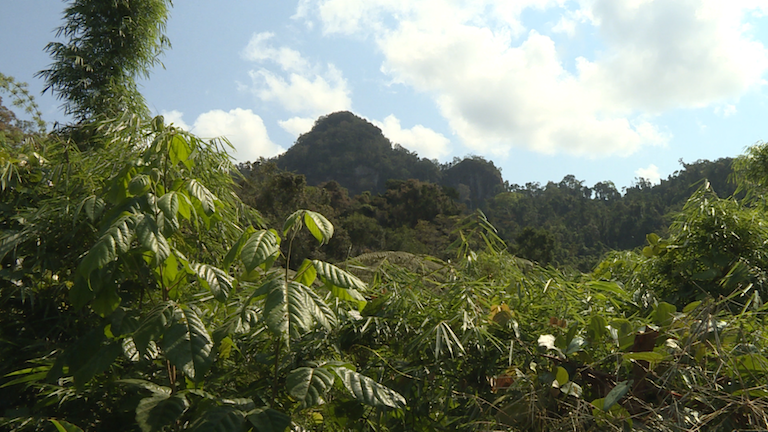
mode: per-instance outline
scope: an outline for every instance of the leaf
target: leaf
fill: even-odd
[[[583,393],[582,387],[574,382],[570,381],[560,387],[561,392],[567,395],[573,396],[577,398],[581,398]]]
[[[213,266],[206,264],[192,264],[190,267],[194,270],[201,285],[210,291],[219,302],[224,302],[228,299],[229,295],[233,288],[233,283],[234,279],[228,275],[225,271]]]
[[[136,234],[137,238],[144,248],[153,253],[152,266],[157,266],[168,258],[171,252],[170,247],[165,237],[160,233],[156,222],[151,216],[144,214],[139,217],[136,227]]]
[[[663,361],[665,357],[663,354],[656,352],[650,351],[645,352],[632,352],[623,354],[623,358],[626,360],[647,361],[653,363]]]
[[[343,300],[354,301],[357,305],[359,311],[364,308],[367,301],[358,291],[367,289],[367,285],[361,280],[355,276],[333,265],[323,261],[313,260],[312,262],[319,277],[329,288],[335,297]]]
[[[145,174],[139,174],[131,179],[128,185],[128,193],[133,196],[138,196],[142,195],[148,191],[151,187],[151,180],[149,176]]]
[[[223,261],[221,266],[227,271],[231,265],[240,255],[245,243],[256,230],[252,226],[248,226],[243,232],[235,243],[230,249]]]
[[[291,418],[286,414],[271,408],[261,407],[250,412],[247,416],[248,421],[250,422],[256,432],[284,432],[291,425]]]
[[[257,267],[274,259],[279,252],[279,241],[277,236],[273,231],[265,230],[259,230],[250,236],[243,246],[240,256],[245,266],[246,272],[250,272]]]
[[[631,379],[627,381],[623,381],[617,384],[604,398],[602,407],[603,411],[608,412],[614,404],[615,404],[624,396],[628,393],[633,382]]]
[[[324,368],[318,368],[302,367],[294,370],[287,376],[286,383],[289,393],[301,403],[303,407],[309,407],[322,404],[323,400],[322,397],[333,384],[335,379],[334,373]]]
[[[198,200],[201,205],[205,215],[210,216],[215,212],[215,205],[216,197],[203,185],[198,182],[194,179],[189,179],[186,184],[186,190],[191,196]]]
[[[179,193],[175,191],[169,191],[161,196],[157,201],[158,208],[163,212],[163,214],[167,219],[172,220],[176,219],[179,212],[180,204]]]
[[[174,135],[169,141],[169,156],[171,160],[172,164],[176,164],[181,161],[182,162],[186,162],[189,157],[191,152],[187,143],[180,135]]]
[[[157,340],[168,326],[172,318],[172,303],[168,302],[163,302],[154,307],[141,321],[133,336],[134,343],[139,353],[145,356],[148,352],[149,342]]]
[[[129,214],[124,214],[112,223],[110,227],[100,238],[96,243],[88,252],[81,262],[78,268],[79,273],[86,277],[93,271],[104,266],[118,258],[118,254],[127,252],[130,248],[134,235],[135,215]]]
[[[116,310],[120,305],[122,299],[117,293],[117,286],[113,283],[101,287],[91,302],[91,307],[100,317],[106,317]]]
[[[122,353],[122,343],[115,341],[106,345],[102,345],[94,354],[83,360],[83,356],[79,356],[76,361],[71,355],[68,362],[76,385],[78,389],[82,389],[82,387],[96,375],[108,369]]]
[[[661,326],[667,326],[671,324],[674,318],[674,314],[676,313],[676,306],[669,303],[664,302],[660,302],[657,306],[653,313],[653,320],[654,324]]]
[[[607,321],[604,317],[597,315],[593,315],[590,319],[589,324],[587,328],[587,337],[592,341],[597,341],[603,337],[607,332]]]
[[[203,413],[191,426],[190,430],[194,432],[221,432],[242,431],[245,424],[245,414],[240,410],[232,406],[221,406],[207,409]]]
[[[264,306],[264,316],[268,327],[275,335],[280,336],[287,340],[291,338],[298,338],[302,333],[310,330],[316,322],[328,327],[336,323],[336,317],[332,310],[309,288],[295,281],[286,282],[279,278],[275,278],[267,282],[254,292],[254,296],[262,293],[266,294]]]
[[[306,286],[311,286],[315,281],[317,277],[317,272],[314,266],[312,261],[305,259],[302,264],[297,271],[294,280]]]
[[[56,428],[58,432],[83,432],[83,430],[77,426],[65,421],[61,421],[54,419],[48,419]]]
[[[319,213],[307,210],[304,210],[304,221],[311,234],[322,244],[327,244],[330,239],[333,235],[334,229],[332,224],[323,216]]]
[[[143,432],[150,432],[159,431],[170,425],[174,424],[183,414],[189,406],[189,403],[183,395],[177,394],[172,396],[168,395],[157,395],[142,399],[139,403],[136,409],[136,420]]]
[[[381,407],[401,408],[406,405],[406,401],[404,397],[395,391],[377,382],[366,376],[344,367],[331,367],[345,386],[353,395],[357,400],[367,405]]]
[[[75,219],[80,212],[80,211],[84,211],[91,223],[95,223],[96,221],[101,215],[105,207],[105,203],[103,199],[94,195],[91,195],[83,200],[78,207],[75,213]]]
[[[560,387],[568,382],[569,382],[569,375],[567,371],[562,367],[557,367],[556,372],[556,378],[555,378],[558,384],[558,387]]]
[[[188,377],[194,381],[199,381],[214,361],[213,350],[213,342],[204,325],[194,310],[177,306],[174,315],[175,320],[166,330],[163,335],[162,346],[167,358]]]
[[[149,381],[138,379],[124,379],[116,381],[116,382],[138,387],[151,392],[156,395],[163,395],[170,396],[172,392],[170,388],[153,383]]]

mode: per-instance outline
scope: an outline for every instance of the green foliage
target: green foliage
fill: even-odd
[[[74,115],[76,119],[82,120],[99,115],[114,117],[125,110],[144,116],[149,114],[136,83],[137,78],[147,78],[150,68],[158,63],[158,56],[170,43],[164,34],[170,0],[122,0],[106,2],[95,0],[75,0],[66,8],[64,16],[65,24],[58,28],[57,36],[65,37],[65,42],[52,42],[45,47],[54,60],[50,68],[39,73],[46,81],[46,91],[51,90],[59,99],[63,99],[65,113]]]

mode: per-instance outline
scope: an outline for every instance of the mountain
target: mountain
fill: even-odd
[[[438,183],[441,177],[440,169],[437,164],[389,141],[378,127],[348,111],[342,111],[319,117],[312,130],[300,136],[292,147],[275,159],[277,166],[285,170],[305,175],[308,185],[317,185],[333,180],[348,189],[350,195],[356,195],[366,191],[374,193],[383,193],[386,189],[386,181],[392,179],[407,179],[411,178],[434,183]]]

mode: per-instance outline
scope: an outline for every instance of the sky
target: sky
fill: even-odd
[[[633,185],[640,177],[655,183],[696,160],[739,156],[746,147],[768,139],[768,0],[279,0],[175,0],[166,29],[172,45],[140,89],[154,112],[202,137],[226,136],[234,146],[233,158],[241,162],[283,153],[323,115],[347,109],[378,126],[389,140],[430,159],[446,162],[471,154],[492,160],[511,184],[558,182],[569,173],[589,186],[602,181],[613,181],[619,189]],[[51,64],[44,45],[53,40],[67,2],[52,0],[0,0],[0,72],[28,83],[48,121],[67,122],[54,95],[40,95],[45,83],[33,74]]]

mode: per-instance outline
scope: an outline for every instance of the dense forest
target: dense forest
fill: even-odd
[[[205,140],[151,116],[134,80],[149,73],[168,42],[164,35],[170,1],[70,1],[61,30],[67,41],[47,47],[54,63],[40,74],[74,120],[49,132],[23,82],[0,74],[0,216],[0,428],[11,431],[433,431],[723,431],[768,429],[768,334],[764,298],[768,293],[768,144],[757,144],[736,158],[691,163],[656,186],[642,180],[621,192],[608,180],[589,187],[572,176],[546,184],[508,185],[491,162],[472,156],[442,166],[397,147],[352,113],[329,113],[282,157],[234,166],[222,139]],[[361,141],[378,157],[359,156]]]

